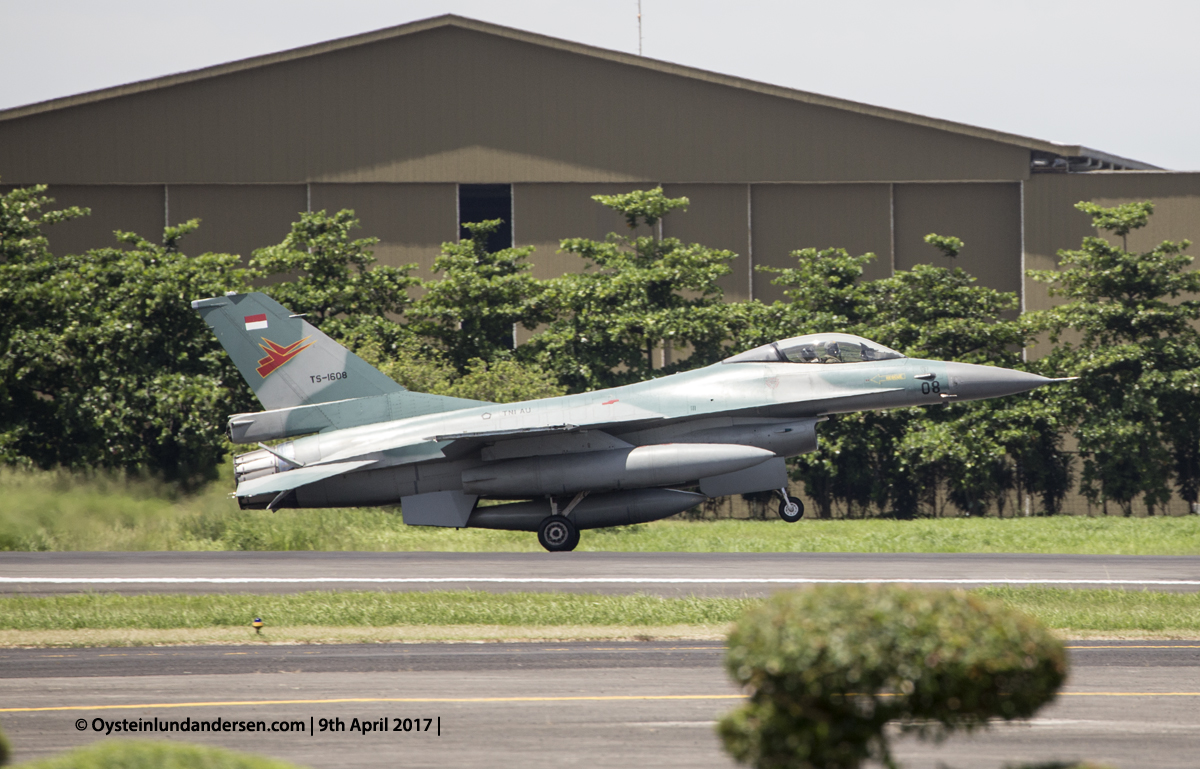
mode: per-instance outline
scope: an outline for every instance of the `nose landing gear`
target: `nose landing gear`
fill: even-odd
[[[804,511],[803,503],[797,499],[793,499],[788,496],[786,488],[783,488],[778,491],[781,495],[781,502],[778,511],[779,517],[786,522],[793,523],[798,521],[803,517]]]

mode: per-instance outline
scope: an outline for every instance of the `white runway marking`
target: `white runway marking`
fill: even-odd
[[[1031,585],[1097,585],[1200,586],[1200,580],[1042,579],[1003,578],[973,579],[903,578],[857,579],[811,578],[711,578],[583,577],[566,579],[545,577],[425,577],[397,578],[341,577],[284,578],[272,577],[107,577],[85,578],[21,577],[0,577],[0,584],[180,584],[426,584],[685,584],[690,585],[757,584],[920,584],[983,585],[1008,584]]]

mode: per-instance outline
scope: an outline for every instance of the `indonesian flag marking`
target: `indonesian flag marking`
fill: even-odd
[[[257,314],[257,315],[244,316],[245,328],[248,331],[268,328],[267,314]]]

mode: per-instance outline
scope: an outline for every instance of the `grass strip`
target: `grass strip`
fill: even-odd
[[[1097,589],[1067,589],[1033,586],[1020,588],[1008,587],[985,587],[971,592],[998,599],[1010,606],[1036,617],[1047,626],[1067,632],[1114,633],[1186,633],[1194,637],[1200,630],[1200,593],[1175,593],[1143,590]]]
[[[540,551],[533,533],[405,526],[397,510],[381,508],[265,511],[242,510],[227,496],[233,480],[220,480],[197,495],[183,496],[147,481],[52,472],[33,473],[0,468],[4,504],[0,506],[0,551],[455,551],[459,552]],[[1050,518],[803,521],[799,522],[730,520],[694,522],[676,520],[584,532],[579,547],[581,551],[650,552],[1063,553],[1125,555],[1200,555],[1200,516],[1143,518],[1059,516]]]
[[[586,638],[718,638],[731,621],[759,599],[541,593],[491,593],[468,591],[413,593],[367,592],[315,592],[281,595],[214,594],[125,596],[105,593],[46,597],[15,596],[0,599],[0,645],[136,645],[154,643],[241,643],[262,641],[308,643],[322,642],[450,640],[514,640]],[[1037,618],[1067,637],[1200,637],[1200,594],[1139,591],[988,587],[973,592],[998,599]],[[266,620],[266,636],[257,638],[248,626],[256,615]]]
[[[165,629],[204,629],[218,627],[245,627],[258,615],[272,628],[313,625],[333,627],[375,627],[441,625],[483,625],[536,627],[569,625],[590,626],[710,625],[732,622],[754,599],[710,598],[664,598],[646,595],[610,595],[559,593],[492,593],[471,591],[398,592],[313,592],[290,594],[121,595],[102,593],[41,597],[12,597],[0,599],[0,630]]]
[[[457,643],[599,641],[723,641],[731,627],[725,623],[714,625],[624,626],[545,626],[443,625],[376,627],[337,627],[319,626],[267,627],[260,636],[248,627],[146,630],[105,629],[16,631],[0,629],[0,648],[29,647],[70,648],[101,647],[130,647],[180,645],[263,645],[389,643]]]

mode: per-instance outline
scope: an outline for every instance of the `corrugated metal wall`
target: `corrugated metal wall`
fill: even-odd
[[[919,263],[930,263],[961,268],[977,277],[982,285],[1019,294],[1022,289],[1020,266],[1021,250],[1021,208],[1019,184],[904,184],[895,186],[895,269],[906,270]],[[928,233],[959,237],[966,243],[963,251],[953,262],[941,256],[938,250],[923,241]]]
[[[0,171],[6,183],[296,183],[322,181],[367,182],[608,182],[652,178],[676,182],[713,182],[1018,179],[1028,176],[1028,149],[965,135],[814,104],[461,28],[443,27],[391,39],[0,122]]]
[[[798,249],[840,247],[857,256],[871,251],[878,257],[868,268],[866,278],[880,278],[891,274],[891,193],[889,184],[767,185],[754,185],[752,193],[754,264],[782,268],[796,265],[789,253]],[[756,271],[754,278],[754,298],[766,302],[784,299],[784,289],[771,283],[775,275]]]
[[[182,246],[187,253],[224,252],[239,254],[248,260],[255,249],[281,242],[290,231],[292,223],[299,219],[307,204],[305,185],[168,185],[166,191],[166,208],[170,226],[196,218],[202,220],[199,229],[184,240]]]
[[[311,189],[311,205],[313,211],[326,210],[331,213],[344,209],[353,209],[363,225],[354,237],[377,237],[381,241],[373,250],[378,263],[396,267],[414,263],[418,265],[413,274],[424,279],[433,278],[431,268],[443,242],[458,240],[456,211],[456,186],[452,184],[312,184]]]
[[[651,62],[644,65],[451,24],[160,88],[0,122],[0,177],[7,185],[49,182],[60,203],[92,206],[93,216],[50,229],[51,244],[60,253],[112,244],[111,229],[130,229],[155,239],[165,223],[201,217],[202,229],[183,243],[187,252],[227,251],[249,256],[253,249],[279,242],[302,210],[354,208],[363,222],[362,234],[381,238],[376,255],[385,264],[417,263],[424,278],[442,242],[456,239],[458,183],[513,183],[515,243],[535,246],[535,275],[546,278],[579,268],[578,259],[557,253],[560,239],[625,231],[624,223],[589,197],[666,183],[667,194],[692,198],[691,211],[668,217],[664,234],[731,250],[740,254],[724,284],[730,298],[779,299],[783,292],[756,265],[787,267],[796,248],[838,246],[879,255],[867,278],[941,259],[921,238],[930,231],[961,236],[968,246],[956,263],[993,288],[1024,292],[1028,310],[1049,306],[1044,288],[1022,278],[1022,267],[1053,267],[1056,249],[1075,247],[1091,227],[1070,205],[1083,198],[1105,203],[1152,198],[1160,205],[1152,228],[1131,238],[1131,247],[1145,248],[1160,238],[1200,237],[1200,174],[1137,172],[1029,175],[1029,148],[806,101],[752,84],[732,85]]]
[[[1152,200],[1156,205],[1148,227],[1130,233],[1127,244],[1131,251],[1147,251],[1163,240],[1200,240],[1200,173],[1158,172],[1099,172],[1087,174],[1057,174],[1035,175],[1024,186],[1025,267],[1029,269],[1056,269],[1058,251],[1078,249],[1084,237],[1099,234],[1092,226],[1089,216],[1074,209],[1076,203],[1085,200],[1108,206],[1135,201]],[[1063,300],[1049,296],[1047,285],[1025,278],[1026,310],[1047,309]],[[1049,344],[1042,343],[1029,350],[1031,357],[1039,357],[1049,352]],[[1199,255],[1193,246],[1192,255]]]
[[[639,185],[619,184],[513,184],[514,243],[519,246],[534,246],[536,250],[531,259],[536,277],[543,279],[582,269],[583,261],[573,255],[558,252],[561,239],[577,237],[603,240],[609,232],[630,233],[622,217],[592,199],[592,195],[624,193],[634,189],[654,186],[648,183]]]
[[[730,250],[739,256],[730,262],[731,273],[718,281],[730,301],[741,301],[749,298],[750,245],[749,186],[717,184],[672,184],[664,186],[664,193],[671,198],[688,197],[690,204],[686,212],[675,212],[663,220],[663,235],[680,239],[686,243],[699,243],[712,248]]]
[[[112,234],[115,229],[134,232],[153,242],[161,241],[165,220],[164,189],[162,185],[97,186],[74,185],[52,185],[47,194],[56,201],[49,209],[79,206],[91,209],[91,215],[45,228],[52,254],[79,254],[91,249],[119,245]]]

